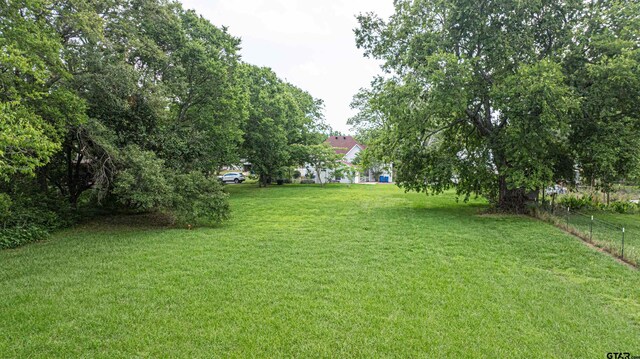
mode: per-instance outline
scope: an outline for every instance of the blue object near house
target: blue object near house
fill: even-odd
[[[384,183],[388,183],[389,181],[389,176],[380,176],[379,178],[379,182]]]

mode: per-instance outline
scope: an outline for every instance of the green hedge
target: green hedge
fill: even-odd
[[[0,229],[0,249],[15,248],[28,243],[44,239],[48,236],[48,232],[40,227],[32,227],[9,228]]]

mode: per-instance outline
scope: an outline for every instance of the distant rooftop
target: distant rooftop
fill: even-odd
[[[325,142],[329,143],[332,147],[336,148],[336,153],[345,154],[349,152],[353,147],[357,145],[364,150],[365,146],[359,143],[351,136],[330,136]]]

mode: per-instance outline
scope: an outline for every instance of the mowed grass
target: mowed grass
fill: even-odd
[[[242,185],[229,187],[234,219],[219,228],[155,229],[93,224],[58,233],[52,240],[0,252],[0,355],[6,357],[292,357],[603,357],[610,351],[640,353],[640,273],[587,246],[553,226],[526,217],[482,215],[483,202],[457,203],[453,194],[431,197],[419,194],[407,194],[393,186],[275,186],[265,189]]]

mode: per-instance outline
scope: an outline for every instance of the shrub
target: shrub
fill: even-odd
[[[315,184],[315,180],[311,179],[304,179],[300,181],[300,184]]]
[[[114,183],[113,194],[117,197],[117,201],[131,209],[147,211],[165,207],[171,203],[172,188],[166,177],[164,165],[164,161],[156,157],[155,153],[148,151],[144,151],[135,146],[129,146],[123,150],[121,161],[122,165],[122,169],[117,173]]]
[[[16,176],[11,183],[2,183],[0,198],[0,249],[13,248],[31,242],[44,239],[50,231],[69,226],[77,221],[78,216],[66,200],[56,192],[39,192],[34,189],[33,182],[24,180]]]
[[[0,193],[0,223],[6,223],[10,216],[10,209],[13,203],[9,195],[5,193]]]
[[[596,208],[597,204],[593,201],[593,197],[590,195],[586,196],[579,197],[571,196],[566,196],[562,197],[558,200],[558,204],[563,207],[569,207],[574,210],[579,209],[589,209]]]
[[[152,211],[158,211],[173,215],[178,221],[193,224],[203,222],[208,224],[213,223],[219,223],[228,218],[229,209],[227,194],[223,192],[222,183],[215,177],[209,178],[199,171],[181,173],[165,167],[164,161],[158,158],[153,152],[147,151],[131,146],[123,152],[122,164],[124,169],[117,173],[113,193],[117,197],[117,202],[131,209],[147,212]]]
[[[45,193],[30,192],[25,190],[15,192],[9,189],[8,193],[4,193],[0,194],[0,228],[26,228],[34,226],[47,230],[52,230],[69,226],[77,221],[77,215],[67,201],[55,192]]]
[[[616,202],[611,202],[608,208],[609,210],[614,211],[618,213],[631,213],[635,212],[638,208],[639,207],[635,204],[630,202],[614,201]]]
[[[45,239],[48,234],[46,230],[36,226],[30,226],[28,227],[21,227],[0,229],[0,249],[16,248],[17,247],[32,242]]]
[[[208,224],[215,223],[219,223],[229,218],[229,211],[228,194],[225,193],[221,184],[216,178],[210,178],[197,171],[193,171],[185,174],[174,174],[172,179],[174,191],[172,202],[169,210],[174,213],[180,222],[189,223],[203,223]]]
[[[640,210],[640,206],[631,202],[621,201],[613,201],[608,206],[604,203],[600,203],[591,195],[581,196],[583,197],[565,196],[560,198],[557,203],[563,207],[569,207],[573,210],[585,209],[590,210],[598,210],[613,211],[619,213],[633,213]]]

